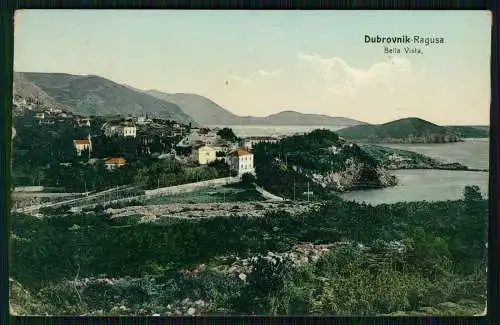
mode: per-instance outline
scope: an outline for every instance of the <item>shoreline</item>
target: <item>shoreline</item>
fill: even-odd
[[[453,168],[445,167],[441,168],[437,167],[427,167],[429,168],[421,167],[416,167],[414,168],[411,167],[407,168],[395,168],[387,169],[391,171],[398,170],[441,170],[454,171],[473,172],[488,172],[489,174],[489,169],[471,168]]]
[[[488,169],[468,168],[467,167],[463,168],[450,168],[442,167],[444,168],[434,167],[427,167],[429,168],[421,167],[416,168],[400,168],[386,169],[389,171],[393,171],[416,170],[435,170],[450,171],[473,172],[486,172],[490,173]],[[348,189],[344,191],[336,191],[335,190],[336,194],[341,194],[358,191],[372,190],[389,188],[394,187],[399,185],[399,180],[396,180],[396,184],[390,185],[369,185],[371,186],[363,185],[359,185]],[[396,175],[391,175],[394,176]]]
[[[388,145],[439,145],[443,145],[457,143],[462,143],[470,141],[479,140],[489,140],[489,137],[465,137],[467,138],[462,138],[458,141],[438,142],[413,141],[409,142],[399,141],[382,141],[380,140],[372,141],[365,139],[350,139],[346,138],[347,140],[362,144],[381,145],[379,146]]]

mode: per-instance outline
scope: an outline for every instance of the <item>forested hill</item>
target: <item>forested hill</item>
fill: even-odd
[[[288,137],[275,144],[260,144],[255,147],[254,152],[257,180],[264,187],[274,193],[290,198],[309,190],[320,196],[329,196],[332,191],[341,191],[359,188],[374,188],[395,185],[395,178],[388,173],[375,158],[360,148],[357,144],[346,141],[333,132],[326,130],[315,130],[308,134]]]
[[[379,125],[360,125],[347,128],[337,131],[339,135],[348,139],[366,142],[391,143],[438,143],[457,142],[462,141],[456,130],[442,126],[437,125],[419,118],[405,118]]]
[[[490,134],[490,130],[489,126],[447,126],[448,129],[455,133],[459,136],[463,138],[489,138]]]

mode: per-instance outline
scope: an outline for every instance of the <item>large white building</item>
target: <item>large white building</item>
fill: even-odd
[[[254,145],[264,142],[267,143],[277,143],[278,139],[274,137],[268,136],[250,136],[252,137],[248,137],[243,140],[243,147],[248,149],[252,149]]]
[[[236,171],[240,175],[247,173],[254,173],[254,166],[253,155],[248,149],[238,148],[230,153],[227,158],[227,162],[229,165],[231,170]]]
[[[192,153],[192,157],[194,161],[201,165],[205,165],[210,163],[216,160],[216,150],[212,148],[205,145],[199,147],[194,149]]]
[[[116,135],[122,136],[125,137],[136,137],[137,128],[134,126],[113,125],[112,125],[106,125],[104,132],[106,136],[110,137]]]
[[[92,141],[90,136],[89,134],[88,139],[79,139],[73,140],[73,143],[78,156],[80,156],[84,150],[89,150],[89,154],[92,150]]]

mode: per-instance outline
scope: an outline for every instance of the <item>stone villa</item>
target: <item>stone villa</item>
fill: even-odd
[[[227,158],[227,162],[229,165],[231,170],[236,171],[240,175],[247,173],[254,173],[254,164],[253,155],[248,149],[240,148],[233,151],[229,154]]]

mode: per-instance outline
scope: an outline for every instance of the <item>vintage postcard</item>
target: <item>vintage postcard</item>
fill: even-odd
[[[147,315],[151,316],[270,315],[376,316],[425,315],[483,315],[486,311],[489,139],[491,14],[482,11],[250,11],[21,10],[15,16],[14,89],[12,107],[12,197],[10,247],[10,312],[14,315]]]

